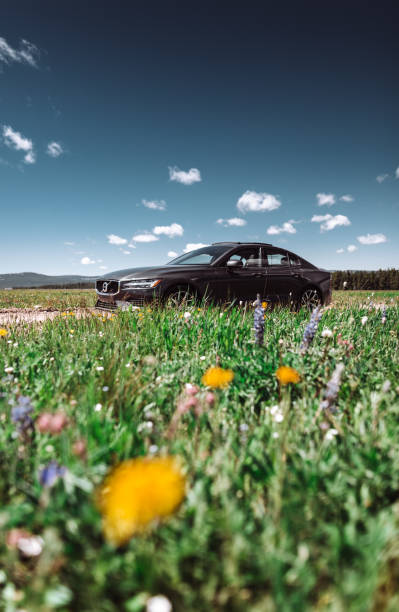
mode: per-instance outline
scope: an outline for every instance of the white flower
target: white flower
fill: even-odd
[[[107,386],[103,386],[102,389],[103,392],[107,392],[109,389],[109,387]]]
[[[172,605],[170,601],[166,597],[162,595],[159,595],[151,597],[147,600],[146,607],[146,612],[172,612]]]
[[[43,547],[44,543],[43,539],[39,536],[32,536],[26,537],[19,538],[17,546],[23,555],[27,557],[35,557],[41,554]]]
[[[96,369],[98,371],[103,371],[104,369],[104,367],[102,366],[97,366]]]
[[[272,405],[274,406],[270,407],[270,412],[273,417],[279,410],[280,410],[279,405]]]
[[[187,320],[191,318],[191,313],[188,311],[187,310],[184,314],[184,318]]]
[[[102,331],[100,331],[98,335],[101,337],[104,335]]]
[[[275,415],[274,416],[274,420],[275,422],[280,423],[284,420],[284,416],[282,412],[280,410],[278,413],[277,411]]]
[[[203,355],[202,357],[201,355],[199,359],[202,361],[204,361],[206,358],[207,357]]]
[[[336,429],[332,428],[331,428],[329,429],[328,429],[325,435],[325,439],[329,441],[333,439],[339,433]]]
[[[361,319],[361,323],[363,327],[364,326],[368,319],[368,317],[367,316],[363,316]]]
[[[389,390],[391,386],[391,382],[388,380],[386,380],[383,384],[381,389],[383,393],[387,393]]]
[[[332,337],[333,335],[333,334],[332,330],[328,329],[329,328],[324,328],[321,333],[322,337]]]
[[[125,364],[125,367],[130,367],[131,366],[130,362],[129,362]]]
[[[273,432],[272,437],[272,438],[276,439],[279,438],[279,433],[277,432]]]
[[[243,423],[241,424],[240,424],[239,428],[241,432],[244,432],[248,431],[249,427],[248,424],[244,423]]]
[[[154,444],[149,446],[149,452],[150,454],[154,454],[157,453],[158,449],[158,446]]]
[[[14,368],[10,366],[9,367],[5,367],[4,370],[5,372],[9,374],[13,372],[14,370]]]
[[[94,408],[95,411],[98,412],[102,410],[102,405],[101,403],[97,403]]]

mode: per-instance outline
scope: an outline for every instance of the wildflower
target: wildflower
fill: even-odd
[[[363,327],[366,323],[368,319],[368,317],[367,316],[363,316],[361,319],[361,323]]]
[[[320,408],[327,411],[334,412],[336,411],[335,404],[338,394],[341,382],[341,378],[344,368],[344,363],[338,363],[328,384],[324,393],[324,398],[320,404]]]
[[[97,366],[96,369],[98,371],[104,371],[104,367],[102,366]]]
[[[189,320],[191,317],[191,313],[188,311],[186,311],[183,316],[184,316],[185,321],[186,320]]]
[[[385,306],[384,306],[382,311],[381,322],[383,324],[385,324],[387,320],[387,312]],[[1,329],[0,331],[1,333]]]
[[[165,596],[161,595],[157,595],[149,598],[146,603],[146,612],[172,612],[172,605],[170,601]]]
[[[248,424],[244,423],[243,423],[241,424],[240,424],[239,428],[240,432],[244,432],[248,431],[249,427]]]
[[[385,380],[381,388],[381,389],[383,393],[387,393],[389,390],[391,386],[391,384],[390,380]]]
[[[340,332],[337,337],[337,341],[339,345],[347,347],[347,351],[349,352],[353,350],[354,346],[348,340],[344,339],[342,339],[342,335]]]
[[[2,328],[0,328],[0,337],[5,337],[8,333],[6,329]]]
[[[50,428],[50,424],[52,419],[52,414],[47,412],[40,414],[36,421],[36,426],[40,433],[45,433],[49,432]]]
[[[98,412],[102,410],[102,405],[101,403],[97,403],[94,408],[95,411]]]
[[[199,359],[202,361],[203,361],[207,358],[206,357],[204,354],[202,357],[201,355]]]
[[[300,377],[299,373],[295,369],[288,366],[280,366],[276,372],[276,376],[278,380],[281,385],[286,385],[290,383],[297,383],[300,381]]]
[[[27,537],[20,537],[17,546],[19,551],[26,557],[36,557],[40,555],[43,549],[44,541],[40,536],[31,535]]]
[[[329,328],[324,328],[322,332],[321,331],[321,336],[323,337],[327,337],[329,338],[333,336],[333,334],[332,330],[328,329]]]
[[[66,468],[61,466],[55,461],[51,461],[47,466],[40,471],[39,475],[39,479],[40,483],[43,487],[50,488],[55,484],[59,477],[65,476]]]
[[[158,452],[158,450],[159,450],[157,445],[153,444],[149,446],[149,452],[150,454],[154,454]]]
[[[333,439],[339,433],[336,429],[332,428],[329,428],[326,432],[325,436],[325,440],[329,441]]]
[[[5,373],[10,374],[13,372],[14,372],[14,368],[10,366],[6,367],[5,366],[4,371]]]
[[[266,301],[263,301],[262,304],[262,308],[265,309],[267,308],[268,304]]]
[[[105,392],[109,391],[109,387],[107,386],[103,386],[102,389],[103,392]]]
[[[300,349],[301,348],[304,351],[306,351],[311,343],[314,337],[317,330],[318,325],[322,316],[322,314],[320,310],[320,306],[317,306],[313,311],[309,322],[305,329]]]
[[[185,390],[186,394],[191,395],[196,395],[199,391],[199,387],[191,383],[186,383],[185,386]]]
[[[86,442],[84,439],[80,439],[76,441],[75,441],[72,447],[72,451],[74,455],[82,459],[86,458],[87,451],[87,447]]]
[[[210,407],[215,401],[215,396],[212,392],[208,392],[205,397],[206,404],[207,403]]]
[[[172,514],[179,506],[185,496],[185,479],[176,460],[171,456],[165,457],[138,458],[124,461],[111,472],[99,489],[97,503],[103,517],[103,530],[106,538],[114,545],[120,545],[128,541],[132,536],[145,530],[153,521],[163,519]]]
[[[224,369],[220,367],[210,367],[205,373],[202,378],[202,383],[207,386],[215,388],[223,388],[227,387],[229,383],[234,379],[234,372],[230,369]]]
[[[276,439],[279,438],[279,433],[277,432],[273,432],[272,437],[272,438]]]
[[[261,303],[259,293],[257,299],[254,304],[255,304],[254,319],[254,327],[255,343],[261,346],[264,342],[264,313],[265,311]]]
[[[16,405],[12,407],[11,412],[11,420],[18,425],[18,428],[21,433],[33,428],[33,421],[30,414],[33,410],[33,406],[32,405],[29,397],[24,396],[20,396]]]
[[[274,416],[274,421],[278,423],[280,423],[284,420],[284,416],[282,412],[280,411],[278,411]]]
[[[64,412],[58,412],[51,416],[52,417],[49,425],[49,429],[50,433],[55,434],[59,434],[68,423],[68,420]]]

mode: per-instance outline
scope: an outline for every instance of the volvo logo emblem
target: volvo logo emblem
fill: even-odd
[[[107,292],[108,287],[108,283],[107,282],[103,282],[102,290],[104,293]]]

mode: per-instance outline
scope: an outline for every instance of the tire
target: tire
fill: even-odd
[[[302,308],[306,309],[310,311],[317,307],[322,305],[322,301],[320,292],[314,287],[310,287],[305,289],[301,295],[298,305],[298,310]]]

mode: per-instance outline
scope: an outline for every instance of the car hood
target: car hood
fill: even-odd
[[[200,266],[178,265],[169,265],[165,266],[141,267],[116,271],[104,276],[104,278],[120,280],[147,279],[163,278],[174,274],[178,271],[193,272],[204,270],[210,266],[204,265]]]

